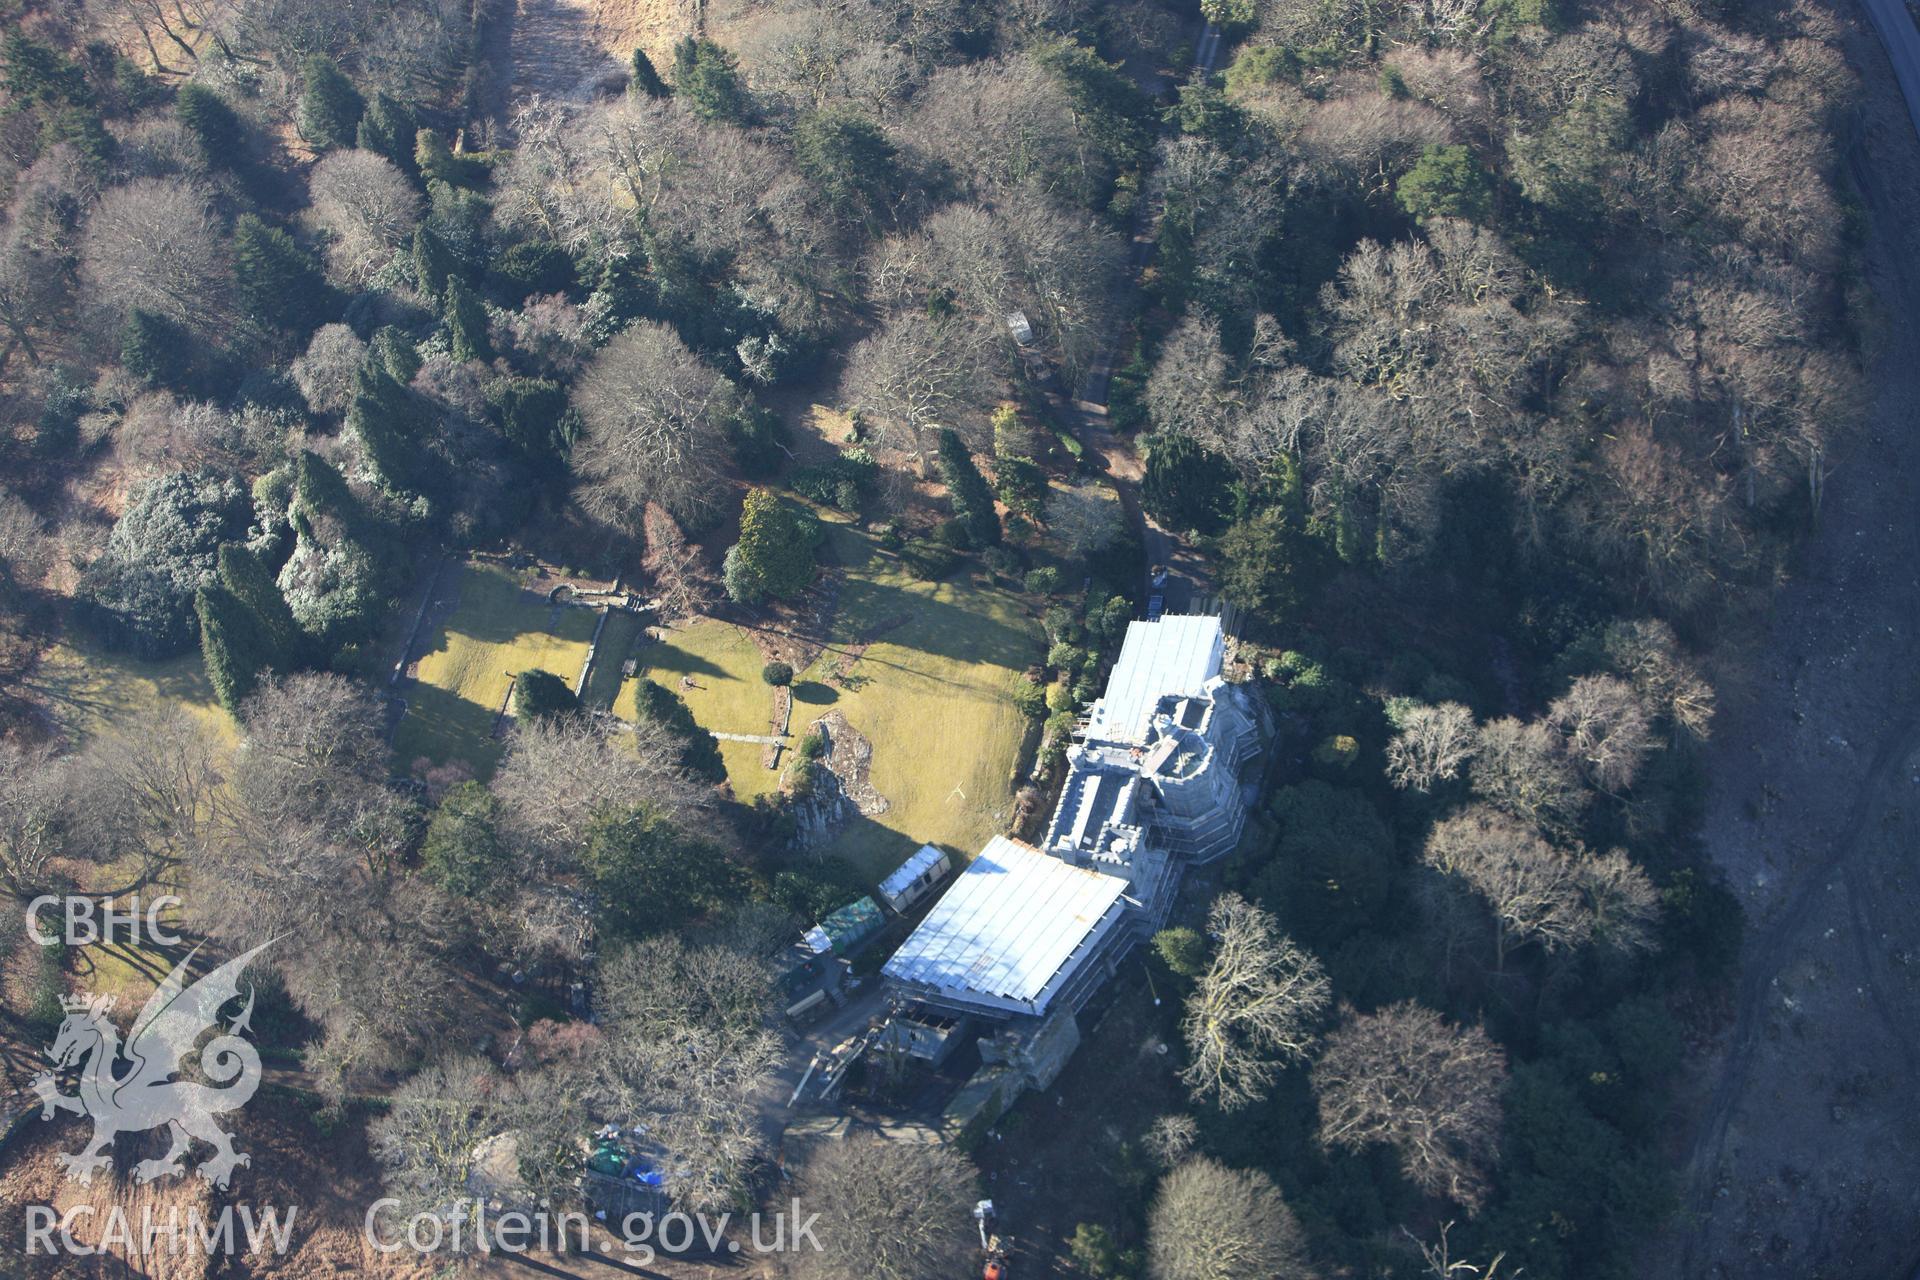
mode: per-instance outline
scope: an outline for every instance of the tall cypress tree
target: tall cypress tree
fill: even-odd
[[[631,90],[654,99],[663,99],[669,96],[671,91],[661,78],[646,51],[637,47],[633,52]]]
[[[444,316],[448,326],[452,356],[458,361],[492,359],[492,350],[488,336],[486,311],[477,294],[456,275],[447,281],[444,304]]]
[[[418,119],[411,107],[392,98],[384,93],[377,93],[362,115],[356,131],[356,146],[384,156],[411,179],[418,179],[418,169],[414,154]]]
[[[243,214],[236,220],[234,232],[234,268],[240,296],[250,315],[261,323],[304,336],[324,318],[329,289],[317,262],[284,231],[269,225],[253,214]]]
[[[194,361],[190,338],[178,324],[168,318],[147,310],[137,308],[130,313],[121,331],[121,362],[126,371],[151,387],[185,388],[193,381]]]
[[[395,381],[403,385],[409,384],[422,367],[422,361],[415,343],[405,332],[392,325],[387,325],[377,330],[370,345],[370,355],[377,358],[382,366]]]
[[[347,414],[347,426],[357,435],[375,472],[387,488],[396,491],[417,491],[420,468],[420,445],[413,435],[414,417],[406,389],[389,374],[384,363],[370,356],[356,373],[354,393]]]
[[[224,709],[236,716],[240,705],[255,689],[267,665],[264,646],[251,614],[229,590],[217,583],[201,588],[195,595],[195,609],[199,620],[203,656],[210,682]]]
[[[427,182],[440,181],[456,187],[472,187],[484,180],[485,170],[481,163],[467,156],[453,154],[444,138],[432,128],[420,128],[415,135],[415,160],[420,177]]]
[[[365,108],[364,100],[356,88],[331,60],[315,53],[303,65],[303,87],[298,109],[298,128],[302,137],[320,147],[350,147],[355,145],[358,127]]]
[[[175,100],[176,116],[193,135],[210,167],[232,169],[240,158],[239,150],[243,135],[243,127],[239,117],[220,95],[202,85],[190,83],[181,88]]]
[[[424,223],[416,229],[413,240],[412,255],[416,279],[421,291],[429,297],[440,299],[446,295],[449,276],[455,271],[458,264],[442,238]]]
[[[939,441],[938,463],[955,515],[965,528],[970,543],[977,547],[992,546],[1000,541],[1001,529],[992,491],[957,433],[952,428],[942,428]]]
[[[220,583],[251,616],[263,643],[265,662],[276,671],[285,672],[299,665],[303,646],[303,636],[282,591],[264,563],[245,544],[225,543],[218,550],[218,570]]]

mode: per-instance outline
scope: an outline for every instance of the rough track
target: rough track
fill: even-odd
[[[1872,16],[1894,52],[1894,66],[1868,29],[1859,30],[1848,51],[1867,84],[1862,146],[1845,159],[1868,211],[1868,273],[1879,303],[1884,347],[1871,374],[1869,424],[1832,478],[1821,530],[1743,665],[1746,679],[1726,693],[1714,754],[1705,838],[1750,917],[1732,1028],[1699,1070],[1691,1144],[1684,1154],[1681,1215],[1646,1251],[1647,1274],[1705,1278],[1908,1277],[1920,1260],[1920,1118],[1911,1100],[1920,1079],[1920,705],[1920,507],[1920,280],[1920,145],[1909,119],[1918,120],[1920,87],[1920,35],[1894,2]]]

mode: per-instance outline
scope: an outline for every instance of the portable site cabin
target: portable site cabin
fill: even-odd
[[[917,852],[879,884],[876,892],[882,903],[897,915],[904,913],[934,889],[948,873],[951,864],[947,854],[932,844],[924,844]]]
[[[885,916],[871,897],[863,897],[830,913],[806,933],[805,942],[817,954],[835,953],[847,957],[884,925]]]

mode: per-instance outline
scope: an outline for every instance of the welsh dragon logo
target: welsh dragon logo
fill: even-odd
[[[256,1092],[262,1073],[257,1050],[245,1039],[254,1003],[250,985],[243,1011],[200,1050],[200,1071],[212,1084],[172,1080],[203,1033],[218,1028],[222,1008],[239,997],[239,976],[269,942],[229,961],[189,985],[188,969],[198,948],[171,971],[133,1021],[124,1048],[109,1016],[113,997],[74,997],[63,1002],[68,1012],[47,1055],[59,1069],[78,1068],[78,1096],[60,1095],[53,1072],[43,1072],[32,1082],[46,1120],[62,1109],[91,1117],[96,1128],[83,1152],[57,1156],[69,1176],[86,1185],[97,1169],[111,1164],[111,1148],[116,1134],[168,1127],[172,1146],[162,1157],[138,1162],[133,1175],[139,1183],[186,1172],[185,1159],[194,1138],[214,1147],[214,1154],[197,1167],[198,1175],[215,1186],[226,1188],[233,1169],[250,1164],[250,1157],[233,1149],[232,1135],[220,1129],[215,1116],[242,1107]]]

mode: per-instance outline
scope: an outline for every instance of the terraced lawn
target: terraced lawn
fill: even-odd
[[[870,781],[891,804],[886,813],[850,822],[827,852],[840,854],[876,878],[929,840],[967,856],[1003,828],[1010,814],[1016,766],[1028,724],[1011,702],[1011,688],[1027,666],[1043,657],[1042,633],[1019,597],[965,571],[937,584],[918,581],[870,535],[830,518],[829,552],[844,574],[831,633],[820,656],[795,678],[792,729],[795,742],[819,716],[837,708],[874,746]],[[697,722],[709,730],[753,734],[768,733],[773,700],[759,675],[764,659],[746,629],[713,620],[701,620],[637,651],[641,672],[684,698]],[[735,794],[746,800],[773,790],[778,777],[763,766],[760,744],[720,743]],[[631,718],[635,708],[633,688],[624,687],[615,710]]]
[[[771,733],[772,692],[760,676],[765,660],[747,632],[735,625],[703,618],[687,626],[676,626],[665,641],[642,645],[633,651],[638,661],[636,679],[622,684],[615,706],[616,714],[628,719],[636,718],[638,680],[649,678],[683,699],[698,724],[707,730],[746,734]],[[735,795],[746,801],[774,790],[778,775],[763,766],[764,745],[723,741],[718,744]]]
[[[641,633],[643,624],[638,614],[623,609],[612,611],[601,633],[599,652],[587,685],[582,694],[583,703],[589,707],[604,710],[612,707],[622,689],[621,666]]]
[[[884,815],[850,824],[833,849],[876,877],[899,863],[921,843],[933,841],[968,858],[993,835],[1003,831],[1011,812],[1014,777],[1028,722],[1011,702],[1011,690],[1025,668],[1045,656],[1042,632],[1019,596],[992,585],[986,574],[964,570],[932,584],[914,579],[894,554],[848,524],[832,525],[830,550],[845,572],[829,646],[796,681],[793,727],[797,735],[829,709],[838,709],[874,746],[871,781],[892,806]]]
[[[416,679],[404,692],[408,706],[395,734],[395,758],[403,771],[421,757],[437,763],[464,760],[483,778],[498,764],[503,744],[493,736],[494,723],[516,673],[535,668],[552,672],[571,685],[578,674],[598,617],[589,609],[549,605],[542,596],[523,588],[521,576],[495,565],[469,563],[447,573],[440,588],[443,599],[457,591],[457,604],[425,651],[416,656]]]
[[[1042,632],[1021,598],[968,569],[936,584],[917,580],[870,535],[830,516],[828,553],[843,576],[831,631],[818,658],[795,678],[792,732],[796,741],[819,716],[837,708],[874,746],[871,782],[891,803],[887,813],[849,823],[830,850],[878,876],[928,840],[967,856],[1005,826],[1028,722],[1012,705],[1011,689],[1025,667],[1043,657]],[[403,769],[422,756],[437,763],[464,759],[483,777],[497,764],[502,748],[492,729],[515,672],[537,666],[570,681],[577,675],[597,618],[589,610],[549,606],[514,574],[496,566],[471,564],[449,572],[440,592],[458,597],[427,651],[419,657],[396,738],[396,759]],[[773,696],[759,675],[765,659],[748,629],[708,618],[673,628],[661,642],[644,642],[631,615],[615,614],[602,638],[602,657],[587,692],[587,702],[635,717],[637,682],[619,679],[619,659],[631,649],[641,678],[652,679],[682,698],[701,727],[732,734],[770,733]],[[762,744],[722,742],[720,748],[735,795],[747,801],[774,790],[778,775],[764,767]]]

